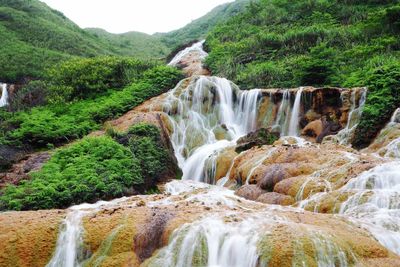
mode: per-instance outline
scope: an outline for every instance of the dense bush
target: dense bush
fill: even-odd
[[[50,69],[46,74],[48,82],[51,84],[50,90],[53,95],[51,100],[60,101],[69,101],[78,98],[87,98],[99,93],[103,93],[109,89],[121,88],[131,83],[136,79],[139,78],[144,71],[154,66],[154,63],[147,62],[129,58],[109,57],[100,57],[96,58],[79,58],[67,61],[59,64]]]
[[[129,139],[128,144],[130,149],[132,153],[138,160],[142,169],[142,175],[145,179],[147,183],[151,183],[156,180],[163,171],[171,165],[167,165],[169,158],[168,153],[163,147],[160,135],[160,131],[157,127],[153,125],[143,124],[138,124],[131,127],[128,132]]]
[[[122,196],[135,185],[143,183],[141,174],[139,161],[132,156],[129,150],[108,137],[96,137],[92,138],[86,138],[65,148],[63,148],[55,152],[50,161],[45,164],[41,170],[32,174],[32,180],[28,181],[24,181],[18,186],[9,186],[4,190],[3,194],[0,198],[0,209],[25,210],[30,210],[54,208],[64,208],[74,204],[96,201],[100,199],[109,199]]]
[[[94,202],[101,199],[110,199],[136,193],[143,193],[148,190],[152,191],[157,181],[168,167],[170,158],[167,151],[162,142],[159,129],[155,126],[142,123],[133,126],[125,133],[111,132],[110,137],[87,137],[68,146],[58,149],[47,163],[37,172],[31,173],[32,179],[15,186],[11,184],[0,193],[0,210],[31,210],[57,208],[65,208],[71,205],[86,202]]]
[[[56,144],[64,143],[83,136],[94,130],[98,129],[105,120],[114,118],[126,112],[150,98],[158,95],[174,87],[178,81],[183,77],[180,71],[170,67],[159,66],[144,72],[143,77],[124,89],[119,91],[110,91],[106,94],[96,98],[83,100],[66,104],[56,104],[40,107],[36,107],[28,111],[15,113],[15,114],[2,123],[5,134],[3,136],[3,142],[12,142],[15,144],[29,144],[37,147],[41,147],[45,146],[49,143]]]

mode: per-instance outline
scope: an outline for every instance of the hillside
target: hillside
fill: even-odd
[[[123,55],[136,57],[141,59],[152,58],[162,58],[171,51],[166,46],[160,39],[154,36],[147,34],[139,32],[129,32],[121,34],[113,34],[106,31],[102,29],[96,28],[87,28],[86,31],[103,40],[111,47],[115,50],[120,54]]]
[[[44,3],[34,0],[25,1],[23,0],[2,0],[0,7],[0,33],[2,37],[0,43],[0,78],[3,81],[15,81],[25,77],[40,77],[43,69],[61,60],[77,56],[89,57],[99,55],[116,54],[116,51],[112,51],[111,47],[97,37],[81,29],[59,12],[50,8]]]
[[[229,17],[243,9],[246,0],[241,0],[217,7],[209,13],[179,30],[170,33],[150,35],[137,32],[130,32],[122,34],[112,34],[100,29],[82,29],[58,11],[52,9],[45,4],[37,0],[0,0],[0,33],[2,37],[0,43],[0,81],[12,83],[20,82],[28,78],[42,78],[43,70],[59,62],[76,56],[83,57],[91,57],[105,55],[130,56],[142,59],[156,59],[165,58],[174,48],[195,39],[204,38],[207,32],[219,22],[224,21]]]
[[[180,29],[166,33],[157,33],[154,35],[160,37],[161,41],[166,44],[169,48],[173,49],[182,44],[188,43],[193,40],[198,40],[204,38],[210,30],[214,28],[218,24],[224,22],[229,18],[238,14],[243,11],[249,2],[249,0],[236,0],[235,2],[223,4],[215,8],[205,15],[193,21],[184,27]]]
[[[206,43],[210,52],[207,63],[213,74],[228,78],[245,88],[286,87],[293,87],[309,85],[354,86],[368,86],[370,90],[360,126],[358,130],[358,139],[353,143],[358,147],[366,146],[376,135],[381,127],[389,120],[392,113],[400,104],[399,88],[400,58],[400,6],[398,0],[374,1],[324,1],[320,0],[306,1],[261,0],[251,4],[246,11],[215,28],[208,36]]]

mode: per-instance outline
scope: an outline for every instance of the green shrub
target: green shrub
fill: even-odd
[[[131,127],[126,133],[120,133],[113,130],[107,131],[110,136],[96,137],[87,137],[68,146],[58,149],[47,163],[45,163],[41,170],[31,174],[31,180],[23,181],[18,186],[10,185],[0,192],[0,210],[30,210],[60,208],[65,208],[74,204],[79,204],[85,202],[94,202],[101,199],[105,200],[141,192],[152,191],[160,178],[168,172],[175,171],[170,169],[173,165],[172,160],[162,141],[160,131],[156,126],[141,123]]]
[[[67,147],[57,150],[50,160],[45,164],[41,170],[32,174],[32,180],[24,181],[18,186],[9,185],[0,197],[0,209],[5,210],[31,210],[57,208],[65,208],[71,205],[86,202],[94,202],[100,199],[110,199],[122,196],[131,191],[133,186],[143,183],[140,164],[132,155],[130,151],[109,137],[88,137]]]
[[[154,64],[134,59],[113,57],[100,57],[96,58],[78,58],[61,63],[50,69],[46,74],[47,78],[52,85],[53,97],[56,101],[60,99],[68,101],[78,98],[85,98],[93,96],[95,94],[103,93],[109,89],[114,89],[123,87],[129,84],[139,77],[146,70],[155,65]]]
[[[366,146],[375,138],[379,131],[389,120],[392,114],[396,108],[400,107],[400,61],[394,60],[360,74],[358,83],[367,83],[369,90],[368,95],[361,119],[359,125],[356,130],[356,137],[353,143],[354,147],[358,148],[362,148]],[[352,83],[356,83],[353,79]]]
[[[142,174],[145,179],[146,183],[151,183],[157,180],[158,177],[165,171],[168,166],[168,161],[169,157],[168,153],[164,148],[161,139],[159,130],[155,125],[141,124],[137,124],[131,127],[128,132],[129,140],[129,147],[132,153],[138,160],[142,169]]]
[[[3,122],[5,131],[3,140],[9,142],[16,144],[29,144],[36,147],[45,147],[48,143],[61,144],[82,137],[91,131],[99,129],[105,120],[111,119],[119,116],[150,98],[161,94],[174,87],[179,80],[183,77],[181,72],[172,67],[156,67],[143,73],[143,78],[139,79],[133,84],[119,91],[110,91],[105,95],[92,99],[83,100],[66,104],[54,104],[41,107],[36,107],[28,111],[15,113],[14,115]]]
[[[299,64],[299,68],[297,71],[297,73],[300,84],[310,86],[322,86],[326,84],[331,84],[331,79],[335,72],[333,66],[335,65],[334,58],[335,53],[334,49],[327,47],[325,43],[322,43],[317,46],[312,48],[308,57],[304,58]]]

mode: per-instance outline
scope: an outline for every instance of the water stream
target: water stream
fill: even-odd
[[[354,134],[360,120],[364,106],[366,101],[367,93],[367,88],[362,88],[360,89],[354,89],[351,94],[351,108],[348,117],[347,123],[345,127],[335,136],[341,145],[348,145],[352,138]],[[357,103],[357,94],[360,93],[361,95]]]
[[[7,84],[3,83],[0,83],[0,87],[2,88],[2,92],[0,100],[0,108],[3,107],[7,106],[8,104],[8,95]]]
[[[185,58],[188,54],[192,53],[196,53],[200,60],[206,59],[205,58],[209,55],[203,49],[203,45],[205,41],[206,40],[202,40],[202,41],[195,43],[191,46],[186,48],[178,53],[169,63],[168,65],[171,66],[177,66],[183,58]]]
[[[55,251],[52,258],[46,267],[78,267],[83,266],[83,263],[86,258],[83,247],[83,239],[84,229],[82,223],[82,219],[89,214],[97,211],[105,207],[116,205],[126,200],[125,196],[124,198],[116,199],[110,202],[100,201],[94,204],[82,204],[71,207],[68,209],[68,213],[61,227],[57,242]]]

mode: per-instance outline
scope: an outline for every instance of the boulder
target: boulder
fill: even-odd
[[[255,201],[257,198],[266,192],[256,185],[245,185],[241,187],[234,193],[238,196],[242,197],[246,199]]]
[[[269,204],[285,206],[289,206],[295,203],[295,199],[290,196],[285,195],[274,192],[269,192],[261,195],[255,200],[258,202],[260,202],[265,204]]]
[[[277,133],[271,133],[268,129],[264,128],[262,128],[250,133],[245,136],[240,138],[237,142],[237,145],[235,151],[238,153],[242,152],[251,148],[255,146],[270,145],[274,143],[275,141],[279,139],[279,134]]]

